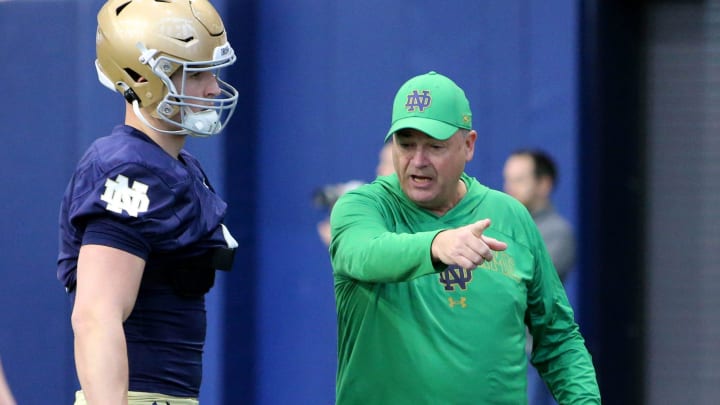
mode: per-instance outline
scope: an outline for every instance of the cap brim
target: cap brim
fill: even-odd
[[[408,117],[397,120],[391,127],[385,138],[386,143],[392,134],[402,129],[415,129],[424,133],[433,138],[440,140],[446,140],[453,136],[458,129],[458,127],[439,121],[432,119],[420,117]]]

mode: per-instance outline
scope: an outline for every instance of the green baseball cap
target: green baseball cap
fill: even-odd
[[[386,142],[398,130],[408,128],[419,130],[438,140],[445,140],[451,137],[459,128],[472,129],[472,115],[468,101],[463,90],[447,77],[433,71],[412,78],[401,86],[394,99],[391,127],[385,138]]]

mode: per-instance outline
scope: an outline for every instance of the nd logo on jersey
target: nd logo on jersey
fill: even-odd
[[[148,185],[137,181],[133,182],[132,188],[129,187],[129,179],[122,175],[118,174],[115,180],[107,179],[105,185],[105,191],[101,196],[101,200],[107,203],[106,209],[120,214],[124,209],[131,217],[137,217],[139,213],[147,212],[149,204],[149,199],[147,196]]]

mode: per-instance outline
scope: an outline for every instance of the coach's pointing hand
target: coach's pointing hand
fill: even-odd
[[[507,244],[490,237],[483,235],[483,233],[490,225],[491,221],[488,219],[483,219],[472,224],[438,233],[434,239],[431,246],[431,253],[434,261],[439,261],[448,265],[457,265],[466,269],[471,270],[481,265],[486,261],[491,261],[493,258],[493,251],[501,251],[507,249]]]

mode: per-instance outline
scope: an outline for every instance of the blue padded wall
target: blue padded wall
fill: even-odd
[[[0,58],[2,62],[3,98],[0,116],[4,141],[0,153],[3,174],[0,178],[3,201],[0,218],[2,261],[0,265],[0,284],[3,292],[0,296],[0,353],[7,378],[20,404],[46,403],[51,398],[72,400],[68,395],[74,376],[66,366],[72,361],[72,342],[69,330],[69,310],[63,288],[55,277],[55,261],[57,253],[57,218],[59,202],[69,175],[76,137],[68,135],[75,133],[78,127],[77,96],[77,83],[82,81],[75,64],[79,51],[75,41],[77,14],[73,8],[57,2],[0,2]]]

